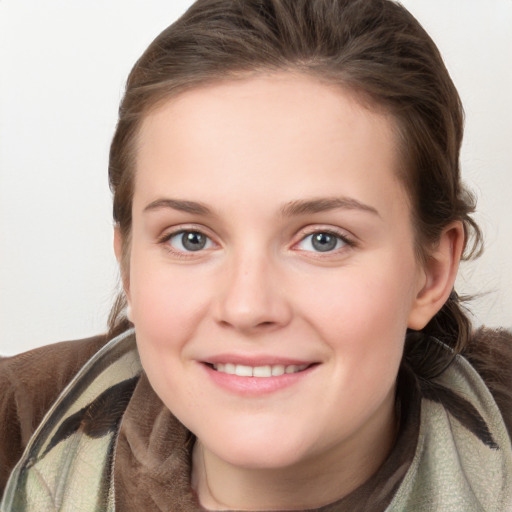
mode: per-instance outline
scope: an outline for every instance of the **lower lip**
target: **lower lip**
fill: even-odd
[[[215,384],[224,389],[233,393],[246,396],[257,396],[270,394],[297,384],[309,375],[318,365],[313,365],[300,372],[269,377],[244,377],[217,371],[205,364],[201,364]]]

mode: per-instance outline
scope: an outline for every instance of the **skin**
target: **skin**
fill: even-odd
[[[125,269],[124,284],[136,330],[142,364],[155,391],[170,410],[198,437],[193,454],[192,482],[203,506],[212,509],[231,508],[251,510],[309,508],[332,502],[356,488],[377,470],[391,449],[397,429],[394,406],[395,386],[407,327],[421,329],[441,307],[452,288],[463,243],[463,229],[458,222],[447,227],[425,266],[415,259],[413,229],[408,198],[398,178],[393,119],[359,105],[349,93],[305,76],[282,73],[205,86],[174,97],[146,116],[139,134],[129,269]],[[230,356],[259,362],[276,358],[313,363],[307,372],[275,391],[246,393],[219,386],[205,362]],[[187,251],[181,242],[184,229],[205,234],[207,242],[202,250]],[[310,235],[331,232],[336,244],[332,250],[319,252]],[[115,240],[116,253],[121,260],[122,241],[117,230]]]

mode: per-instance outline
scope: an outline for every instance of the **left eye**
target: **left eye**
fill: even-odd
[[[299,249],[307,251],[322,252],[329,252],[340,248],[347,244],[347,243],[341,236],[327,232],[317,232],[307,236],[301,240],[298,246]]]
[[[169,245],[175,249],[182,252],[195,252],[212,247],[213,243],[209,237],[202,233],[197,231],[181,231],[170,236],[168,240]]]

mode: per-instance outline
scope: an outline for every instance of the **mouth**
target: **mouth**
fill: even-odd
[[[213,360],[202,362],[202,366],[207,370],[207,374],[217,386],[231,393],[245,397],[262,397],[292,386],[296,385],[306,379],[320,364],[319,362],[289,361],[278,360],[272,361],[267,358],[259,358],[251,363],[237,356],[238,361],[233,357],[216,356]]]
[[[278,364],[274,365],[252,366],[229,363],[217,363],[219,364],[206,363],[209,367],[218,372],[230,375],[235,375],[241,377],[250,377],[265,378],[276,377],[288,374],[294,374],[302,372],[312,366],[311,364],[292,365],[284,365]]]

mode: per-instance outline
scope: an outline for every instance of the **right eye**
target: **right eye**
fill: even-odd
[[[174,250],[181,252],[196,252],[213,247],[213,242],[209,237],[199,231],[187,230],[182,230],[167,237],[167,242],[172,248]]]

